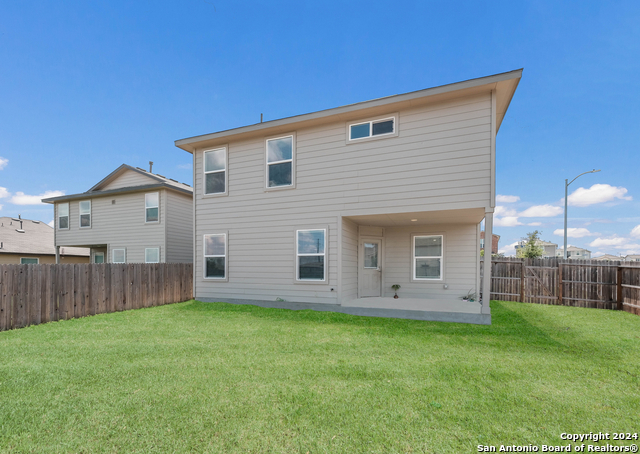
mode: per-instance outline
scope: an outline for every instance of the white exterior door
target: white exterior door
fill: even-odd
[[[359,289],[359,297],[381,297],[382,273],[382,239],[362,239],[360,243],[359,252],[359,271],[358,275]]]

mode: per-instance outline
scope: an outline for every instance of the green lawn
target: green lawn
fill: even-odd
[[[640,431],[640,317],[621,312],[492,301],[493,326],[483,326],[359,317],[325,312],[295,311],[192,302],[60,322],[0,333],[0,452],[208,452],[299,453],[407,452],[454,453],[477,452],[477,444],[563,444],[560,433]]]

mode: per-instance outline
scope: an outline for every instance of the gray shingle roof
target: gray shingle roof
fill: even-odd
[[[0,241],[3,245],[0,249],[0,253],[14,253],[55,255],[54,236],[54,229],[44,222],[22,219],[22,233],[20,229],[21,224],[19,218],[4,217],[0,217]],[[85,248],[67,247],[61,248],[61,255],[66,256],[90,256],[90,250]]]

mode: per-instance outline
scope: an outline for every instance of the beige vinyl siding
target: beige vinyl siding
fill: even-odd
[[[193,201],[191,196],[184,195],[170,191],[166,191],[166,216],[167,223],[166,262],[193,262]]]
[[[100,187],[100,190],[108,190],[136,186],[153,184],[158,183],[158,181],[149,177],[134,171],[127,169],[116,178],[110,182]]]
[[[359,118],[284,132],[280,135],[296,132],[296,189],[265,192],[265,143],[262,137],[229,143],[228,179],[229,197],[202,198],[202,149],[194,153],[196,220],[196,296],[211,298],[283,299],[313,302],[337,302],[337,294],[330,289],[336,285],[337,217],[344,216],[416,212],[487,207],[491,202],[491,94],[483,94],[399,111],[398,136],[347,144],[347,125]],[[294,228],[321,228],[329,224],[329,280],[327,285],[295,284]],[[202,235],[229,230],[229,282],[203,282]],[[343,252],[341,264],[343,268],[343,301],[358,287],[347,272],[353,264]],[[470,288],[475,287],[476,266],[472,261],[471,270],[461,269],[463,277],[454,282],[456,291],[468,284],[467,271],[472,275]],[[348,222],[343,228],[343,248],[353,247],[352,229]],[[470,243],[461,242],[470,252],[475,251],[475,229]],[[404,266],[411,266],[410,254]]]
[[[342,280],[341,284],[342,286],[341,301],[348,301],[357,298],[358,286],[358,226],[352,221],[342,218]]]
[[[446,225],[436,224],[420,226],[392,227],[385,228],[385,261],[383,265],[383,296],[393,296],[394,292],[390,286],[394,284],[402,285],[399,294],[404,298],[457,298],[466,294],[470,291],[476,292],[476,271],[477,263],[476,246],[477,224],[462,224]],[[443,279],[430,281],[412,281],[412,234],[425,235],[443,235],[444,248],[443,261]],[[444,284],[448,285],[448,289],[444,289]]]
[[[159,223],[145,224],[145,192],[110,195],[105,197],[86,197],[92,201],[91,210],[91,228],[79,229],[79,201],[69,201],[70,223],[70,230],[57,230],[56,235],[57,245],[66,246],[75,246],[108,245],[108,249],[104,260],[111,262],[112,248],[126,248],[126,263],[144,263],[144,249],[151,247],[160,247],[161,262],[165,262],[165,212],[161,207]],[[160,207],[164,206],[165,190],[156,191],[160,197]],[[117,202],[112,205],[112,199]]]

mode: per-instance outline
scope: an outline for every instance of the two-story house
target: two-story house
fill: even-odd
[[[577,259],[584,260],[591,259],[591,251],[586,249],[574,246],[567,246],[567,259]],[[556,251],[556,257],[564,257],[564,248],[558,248]]]
[[[490,324],[489,296],[490,272],[483,277],[484,303],[462,301],[462,296],[480,292],[480,224],[484,218],[487,235],[491,235],[495,202],[495,138],[521,77],[521,70],[481,78],[175,141],[176,146],[194,155],[194,296],[200,300],[257,304],[274,307],[307,308],[362,314]],[[393,299],[393,284],[400,285],[399,299]]]
[[[86,192],[44,199],[43,202],[54,204],[55,242],[56,249],[71,246],[91,248],[91,263],[144,263],[193,262],[193,229],[192,188],[188,185],[142,169],[123,164]]]

